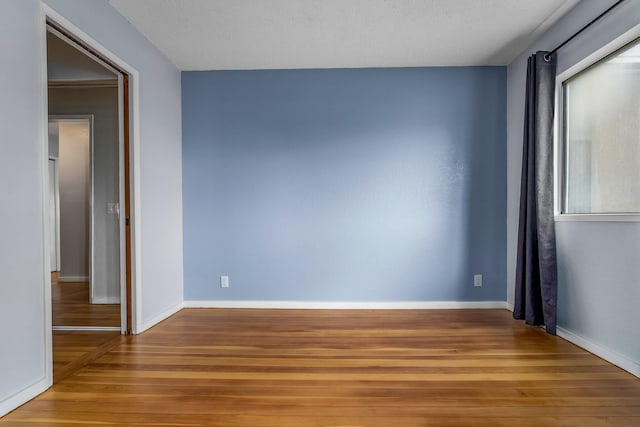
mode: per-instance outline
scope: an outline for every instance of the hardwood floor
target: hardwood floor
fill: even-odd
[[[561,339],[511,319],[511,313],[504,310],[409,310],[401,311],[186,309],[141,335],[120,338],[104,354],[29,403],[0,419],[0,426],[84,426],[93,425],[130,426],[260,426],[264,427],[353,426],[389,427],[402,426],[526,427],[531,426],[640,426],[640,380],[610,364]]]
[[[78,371],[80,369],[104,354],[120,342],[120,332],[102,331],[53,331],[53,366],[54,384]]]
[[[61,283],[57,281],[58,277],[57,273],[52,273],[52,324],[55,326],[105,326],[120,327],[120,304],[89,304],[89,286],[87,282],[67,282]]]

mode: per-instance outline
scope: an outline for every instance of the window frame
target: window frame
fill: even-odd
[[[614,222],[640,222],[640,212],[636,213],[562,213],[566,193],[565,168],[565,112],[566,104],[564,84],[579,74],[633,42],[640,41],[640,24],[595,51],[583,59],[556,75],[555,95],[554,140],[554,218],[556,222],[569,221]]]

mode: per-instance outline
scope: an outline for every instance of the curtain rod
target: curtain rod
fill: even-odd
[[[562,43],[553,49],[548,53],[544,55],[544,60],[549,61],[551,56],[559,50],[597,21],[599,20],[616,7],[621,4],[625,0],[619,0],[592,20],[571,36]]]

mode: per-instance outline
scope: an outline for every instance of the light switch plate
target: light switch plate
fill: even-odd
[[[107,203],[107,213],[110,214],[119,214],[119,204],[117,203]]]

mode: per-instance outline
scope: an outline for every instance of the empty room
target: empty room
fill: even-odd
[[[613,426],[640,426],[640,45],[640,0],[1,0],[0,5],[0,121],[3,131],[0,161],[0,323],[0,426]]]

